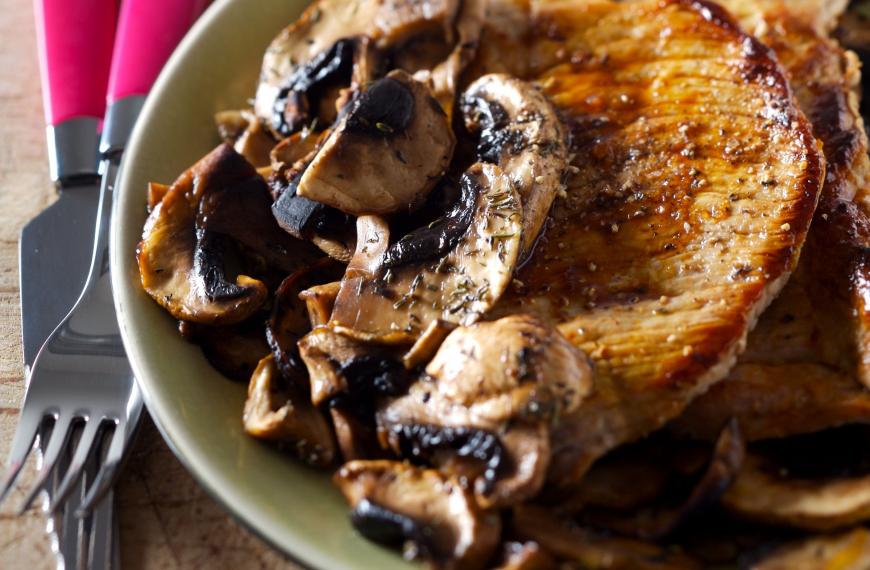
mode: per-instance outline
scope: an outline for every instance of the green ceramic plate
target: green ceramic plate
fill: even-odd
[[[175,322],[140,289],[135,252],[145,217],[146,185],[150,180],[167,183],[219,143],[212,118],[216,111],[243,107],[253,95],[263,53],[271,39],[302,12],[306,0],[222,0],[215,3],[188,34],[165,68],[147,101],[124,159],[113,221],[111,258],[117,307],[125,344],[150,412],[172,449],[205,488],[253,531],[300,562],[320,569],[387,569],[412,568],[395,553],[368,542],[356,534],[348,522],[346,503],[331,483],[329,473],[309,469],[287,455],[242,434],[241,417],[246,387],[226,380],[210,367],[197,347],[187,343],[177,334]]]

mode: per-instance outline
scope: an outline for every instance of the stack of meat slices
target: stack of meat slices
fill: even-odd
[[[741,26],[773,51],[786,73],[797,103],[811,123],[814,135],[823,145],[826,167],[824,185],[799,262],[782,291],[760,317],[734,367],[665,428],[668,433],[620,449],[601,460],[583,478],[577,478],[589,464],[582,459],[590,445],[581,434],[571,438],[565,464],[572,466],[568,491],[557,495],[565,512],[593,526],[655,538],[674,528],[661,527],[662,513],[675,514],[659,505],[651,517],[652,506],[665,493],[666,483],[685,476],[678,460],[672,460],[669,476],[661,473],[661,463],[688,441],[721,441],[724,425],[738,430],[749,446],[734,479],[717,491],[723,493],[714,512],[678,537],[701,558],[720,563],[742,553],[746,560],[782,541],[789,543],[753,568],[828,568],[837,561],[846,561],[836,568],[866,568],[870,560],[870,542],[861,524],[870,519],[870,469],[866,447],[870,414],[870,329],[868,263],[870,237],[870,160],[864,122],[859,112],[861,75],[859,58],[830,37],[848,1],[721,0],[721,4],[737,18]],[[795,538],[795,533],[836,532],[822,538]],[[746,522],[761,524],[746,533]],[[636,483],[647,474],[654,482]],[[728,525],[728,520],[740,520],[739,528]],[[586,417],[578,425],[591,425]]]

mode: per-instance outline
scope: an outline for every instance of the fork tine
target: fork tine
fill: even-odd
[[[115,428],[103,463],[95,479],[77,512],[77,516],[86,516],[111,488],[113,484],[122,459],[125,446],[128,437],[126,420],[122,417],[118,422]]]
[[[43,455],[43,465],[37,476],[36,482],[19,511],[19,514],[23,514],[31,505],[39,493],[45,486],[61,454],[66,446],[71,434],[71,428],[75,419],[74,415],[61,413],[56,420],[50,439]]]
[[[0,505],[12,488],[33,446],[39,428],[46,416],[39,414],[27,414],[23,406],[7,461],[7,467],[5,477],[0,490]]]
[[[91,418],[86,424],[80,438],[74,454],[67,470],[52,499],[49,509],[49,514],[54,514],[63,503],[65,499],[81,475],[84,465],[90,454],[98,435],[102,432],[101,428],[103,423],[102,419],[97,419]]]

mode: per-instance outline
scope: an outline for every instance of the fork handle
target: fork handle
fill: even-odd
[[[109,74],[114,36],[116,13],[115,0],[35,0],[34,5],[36,16],[39,57],[43,87],[44,109],[47,124],[54,126],[63,121],[76,117],[102,118],[105,108],[104,96]]]
[[[206,6],[209,0],[123,0],[109,83],[108,100],[110,104],[124,97],[147,94],[167,60],[189,28]]]
[[[100,150],[106,156],[118,155],[123,151],[144,102],[146,96],[166,61],[189,28],[207,5],[208,0],[123,0],[109,81],[107,97],[109,104]]]
[[[34,0],[39,58],[42,82],[43,104],[48,137],[50,168],[52,180],[61,183],[72,178],[97,174],[96,142],[98,125],[105,111],[105,92],[108,80],[115,29],[116,7],[114,0]]]

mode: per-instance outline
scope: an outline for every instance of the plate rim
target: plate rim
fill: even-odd
[[[343,561],[333,556],[325,549],[310,543],[298,534],[270,528],[266,520],[260,520],[257,508],[246,503],[243,497],[231,492],[232,487],[215,474],[215,469],[206,468],[205,452],[171,428],[167,418],[169,411],[162,404],[154,385],[146,380],[152,367],[135,340],[132,310],[127,308],[136,302],[134,296],[139,283],[123,270],[131,253],[123,247],[125,232],[130,231],[124,223],[125,213],[133,207],[142,206],[134,197],[134,192],[125,190],[132,185],[129,163],[136,158],[150,117],[159,111],[159,94],[170,85],[176,69],[184,62],[200,39],[233,4],[235,0],[215,0],[192,26],[169,58],[147,96],[122,158],[114,191],[110,230],[110,261],[113,298],[121,336],[133,372],[152,420],[173,454],[208,496],[245,529],[292,562],[306,568],[336,569],[344,566]],[[397,564],[402,561],[401,555],[393,551]],[[300,0],[305,7],[311,0]]]

